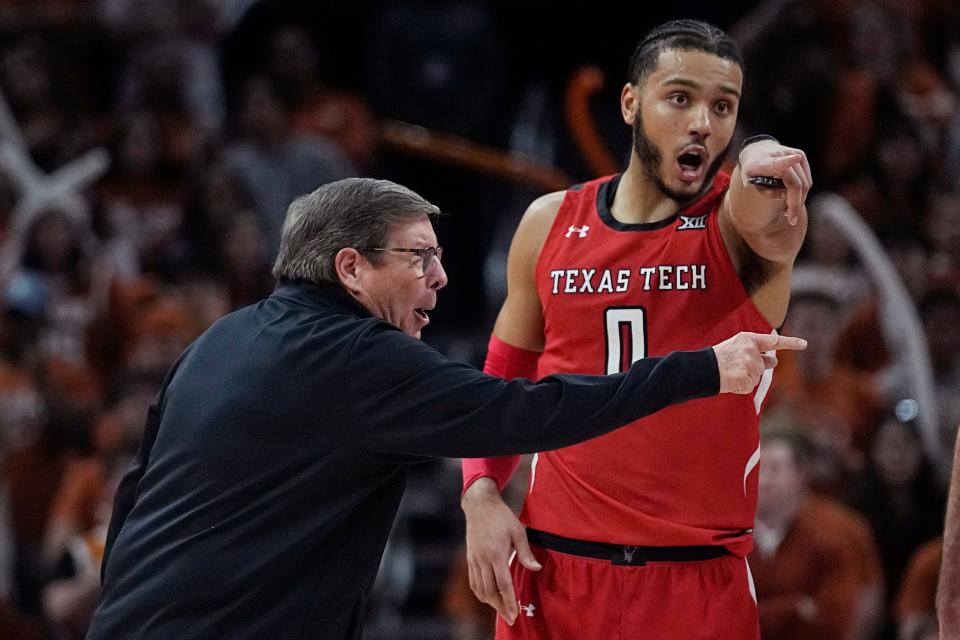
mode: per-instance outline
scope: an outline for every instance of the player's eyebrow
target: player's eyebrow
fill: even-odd
[[[666,79],[664,82],[665,85],[680,85],[699,90],[702,89],[702,84],[692,79],[680,76],[674,76]],[[728,84],[722,84],[720,87],[720,91],[724,93],[733,95],[739,100],[742,94],[733,86]]]
[[[720,86],[720,91],[724,93],[733,95],[738,99],[740,99],[741,95],[740,91],[733,86],[724,84]]]

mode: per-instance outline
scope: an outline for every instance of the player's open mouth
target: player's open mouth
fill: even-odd
[[[699,147],[686,150],[679,155],[678,164],[680,171],[680,177],[683,182],[694,182],[700,177],[705,158],[705,153],[702,148]]]
[[[416,314],[421,317],[424,321],[429,322],[429,317],[426,310],[422,308],[416,308],[415,311]]]

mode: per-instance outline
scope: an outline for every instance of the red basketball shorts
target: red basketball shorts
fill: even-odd
[[[521,610],[512,628],[501,618],[497,617],[496,640],[759,640],[760,632],[752,579],[745,559],[732,555],[706,560],[670,562],[650,562],[641,566],[615,565],[609,561],[566,554],[532,545],[534,554],[543,567],[540,571],[529,571],[514,559],[511,569]]]

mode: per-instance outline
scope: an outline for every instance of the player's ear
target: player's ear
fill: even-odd
[[[623,88],[621,93],[620,104],[623,118],[626,124],[633,126],[636,120],[636,113],[640,106],[639,94],[636,86],[630,83],[626,83]]]

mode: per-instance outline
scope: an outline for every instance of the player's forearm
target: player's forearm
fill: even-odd
[[[960,638],[960,438],[956,445],[944,534],[943,553],[937,595],[937,606],[942,638]]]
[[[535,379],[537,371],[537,363],[540,356],[539,352],[520,348],[502,340],[495,331],[491,336],[488,345],[488,351],[484,367],[484,373],[510,380],[520,377],[531,379]],[[466,492],[474,482],[481,478],[493,479],[498,490],[502,490],[516,471],[520,461],[520,456],[502,456],[487,458],[466,458],[462,460],[462,469],[463,479],[462,492]],[[502,312],[498,323],[511,314]]]

